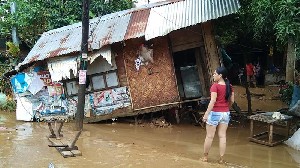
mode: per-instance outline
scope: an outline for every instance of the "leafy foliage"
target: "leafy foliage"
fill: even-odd
[[[4,93],[9,96],[12,95],[12,91],[10,85],[10,80],[6,78],[3,76],[6,72],[14,67],[19,59],[20,51],[19,45],[17,45],[11,42],[6,42],[7,49],[6,53],[1,53],[1,58],[2,56],[3,60],[1,60],[0,75],[1,76],[0,81],[0,92]]]
[[[20,53],[20,51],[19,46],[11,42],[6,42],[6,44],[8,47],[9,48],[7,52],[8,54],[9,55],[13,57],[17,57]]]
[[[11,37],[11,31],[13,27],[17,27],[18,36],[22,42],[26,43],[27,46],[31,48],[36,42],[42,33],[50,30],[75,23],[81,21],[82,15],[82,0],[9,0],[1,2],[0,6],[0,38],[7,38]],[[130,8],[133,6],[133,1],[127,0],[90,0],[91,1],[89,14],[91,18]],[[18,59],[20,51],[19,46],[15,45],[11,42],[7,42],[8,49],[5,53],[1,53],[0,55],[5,58],[5,62],[2,62],[0,69],[0,90],[8,95],[11,94],[9,80],[2,77],[4,73],[14,65]],[[15,13],[11,15],[10,8],[10,2],[14,2],[18,5]]]
[[[10,69],[10,65],[4,64],[2,64],[0,70],[0,76],[1,74],[0,83],[0,92],[2,92],[6,94],[7,95],[11,95],[12,93],[10,84],[10,80],[6,78],[3,77],[3,74],[7,71],[5,70]]]
[[[2,18],[0,21],[0,37],[10,37],[12,27],[17,27],[18,35],[22,42],[24,42],[30,47],[32,47],[43,32],[71,24],[81,21],[82,13],[82,0],[7,0],[7,2],[0,6],[0,15]],[[131,8],[133,5],[133,1],[129,0],[110,0],[107,2],[104,0],[98,0],[96,1],[91,1],[90,8],[90,14],[89,14],[91,18],[104,15],[110,13]],[[10,14],[10,2],[15,1],[17,5],[17,9],[15,14]]]
[[[13,100],[7,100],[6,103],[0,105],[0,110],[3,111],[14,111],[16,108],[16,102]]]
[[[245,43],[249,43],[249,41],[255,41],[255,43],[259,42],[259,40],[253,38],[254,34],[254,31],[252,23],[253,23],[253,18],[248,16],[250,16],[250,8],[251,0],[240,0],[241,6],[240,10],[235,14],[230,15],[225,17],[222,17],[218,19],[214,22],[215,26],[216,33],[218,36],[219,41],[222,45],[226,46],[231,44],[242,43],[246,40]]]
[[[261,37],[267,37],[273,43],[277,42],[278,46],[282,46],[281,49],[284,49],[287,44],[290,38],[295,43],[296,47],[300,47],[300,28],[299,30],[300,22],[300,0],[252,0],[251,7],[250,9],[251,13],[250,17],[254,18],[253,25],[254,25],[255,35]],[[300,55],[299,51],[298,53],[299,57]]]
[[[288,83],[282,87],[279,91],[281,101],[282,101],[289,105],[291,103],[293,91],[293,83]]]

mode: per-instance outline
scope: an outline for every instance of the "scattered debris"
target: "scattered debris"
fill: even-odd
[[[172,126],[170,125],[172,124],[168,122],[163,118],[165,117],[161,117],[159,118],[155,118],[151,121],[150,126],[151,124],[157,127],[162,127],[163,128]]]
[[[250,92],[251,96],[259,96],[257,97],[265,96],[265,94],[263,93],[258,93]]]

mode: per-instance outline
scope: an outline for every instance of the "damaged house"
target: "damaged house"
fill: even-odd
[[[87,70],[85,102],[85,121],[91,122],[158,111],[177,107],[184,101],[197,101],[202,97],[209,97],[209,87],[212,81],[212,74],[216,67],[220,66],[220,60],[218,48],[215,42],[213,32],[211,20],[237,12],[240,6],[238,0],[167,0],[167,1],[151,4],[95,18],[90,20],[89,49],[88,58],[89,62]],[[10,78],[17,101],[17,120],[29,121],[35,118],[54,115],[64,115],[74,117],[77,105],[78,83],[82,28],[81,22],[45,32],[40,38],[27,56],[15,69],[19,72]]]

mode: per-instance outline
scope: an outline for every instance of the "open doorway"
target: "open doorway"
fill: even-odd
[[[199,75],[199,71],[198,69],[196,56],[197,56],[196,52],[199,51],[195,48],[191,49],[190,49],[182,51],[174,52],[173,55],[174,64],[178,87],[181,100],[185,100],[189,99],[200,98],[203,94],[200,80]]]

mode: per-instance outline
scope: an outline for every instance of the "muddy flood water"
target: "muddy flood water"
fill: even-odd
[[[155,167],[164,168],[168,167],[177,168],[192,168],[196,167],[219,168],[225,167],[236,168],[289,168],[296,167],[300,168],[300,151],[295,150],[283,144],[273,147],[268,147],[247,141],[250,133],[248,120],[240,123],[232,121],[228,130],[227,148],[225,159],[227,163],[223,165],[218,164],[218,137],[216,136],[209,155],[209,163],[204,163],[198,159],[202,156],[205,133],[205,128],[191,124],[184,124],[174,125],[170,128],[160,128],[152,127],[147,123],[135,126],[133,123],[119,121],[112,123],[84,124],[84,129],[76,144],[82,153],[82,156],[63,158],[61,154],[54,148],[47,147],[50,143],[47,137],[50,133],[49,129],[46,123],[38,122],[29,122],[15,121],[15,112],[0,112],[0,168],[37,168],[48,167],[51,162],[57,168],[116,168]],[[250,91],[254,93],[263,93],[264,95],[256,96],[252,96],[252,107],[253,111],[258,110],[273,111],[287,106],[280,101],[272,99],[278,95],[278,88],[274,87],[267,87],[265,88],[251,88]],[[247,102],[244,87],[234,86],[236,101],[243,111],[247,109]],[[65,123],[62,129],[63,138],[71,140],[75,137],[74,123]],[[263,129],[266,127],[258,125],[259,129]]]
[[[283,144],[273,147],[269,147],[261,145],[248,141],[249,132],[249,128],[248,124],[242,124],[230,127],[228,131],[228,138],[227,149],[225,157],[227,163],[224,165],[217,164],[218,156],[218,139],[215,139],[209,156],[210,158],[209,163],[204,163],[199,160],[202,153],[205,135],[205,131],[202,127],[189,124],[174,125],[170,128],[154,128],[147,125],[141,126],[128,123],[112,123],[90,124],[84,124],[84,130],[76,144],[82,153],[82,156],[63,158],[55,148],[47,147],[50,143],[47,138],[50,133],[46,123],[38,122],[21,122],[15,120],[15,113],[0,112],[0,127],[7,127],[7,130],[0,130],[0,168],[37,168],[48,167],[49,163],[53,163],[56,168],[86,168],[101,167],[105,168],[130,167],[164,167],[180,168],[185,167],[189,168],[198,167],[248,167],[277,168],[300,167],[300,152],[292,149]],[[65,123],[62,129],[62,133],[65,139],[72,139],[75,135],[75,131],[73,131],[74,123]]]

